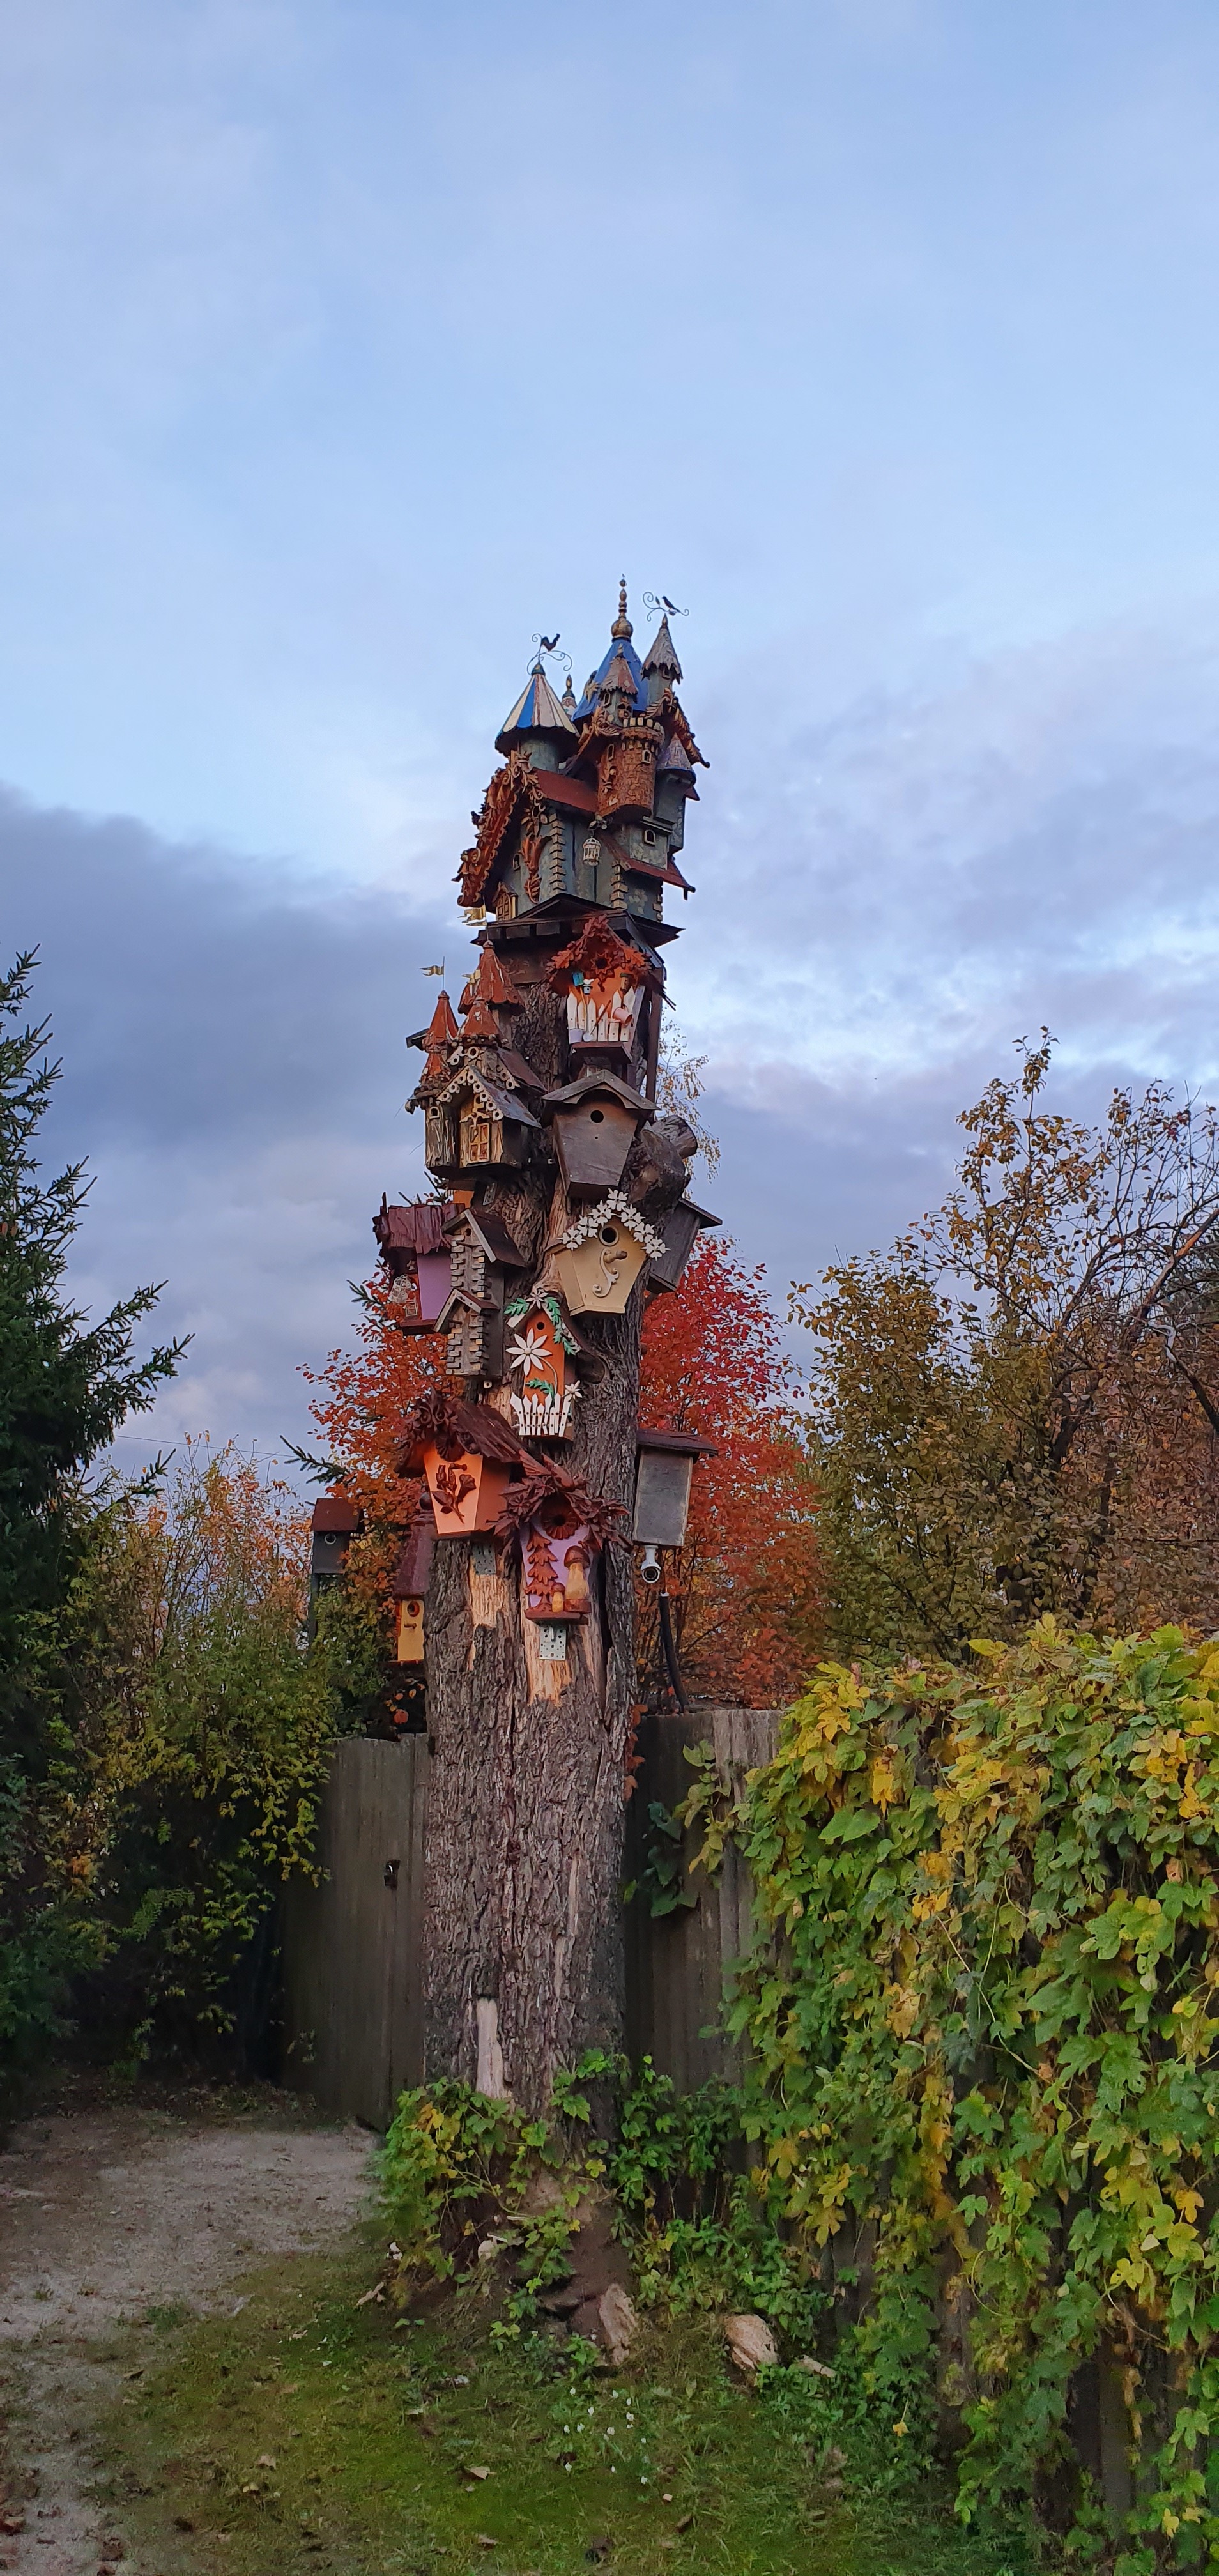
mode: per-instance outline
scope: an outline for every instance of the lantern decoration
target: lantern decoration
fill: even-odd
[[[566,995],[568,1044],[575,1065],[593,1060],[629,1074],[636,1051],[645,993],[661,990],[660,972],[648,963],[641,951],[618,936],[604,916],[587,921],[578,938],[559,953],[546,979],[550,989]]]
[[[582,1213],[568,1229],[551,1255],[557,1283],[571,1313],[622,1314],[633,1286],[647,1259],[658,1259],[664,1252],[663,1238],[642,1216],[622,1190],[616,1189]]]
[[[449,1244],[443,1226],[450,1209],[440,1198],[390,1206],[384,1196],[372,1224],[391,1283],[389,1294],[396,1324],[404,1332],[434,1332],[451,1284]]]
[[[515,1299],[505,1310],[507,1372],[514,1382],[511,1397],[513,1419],[519,1433],[526,1438],[560,1439],[570,1437],[570,1421],[580,1390],[570,1373],[567,1361],[580,1347],[564,1317],[558,1296],[534,1292],[533,1296]]]
[[[424,1473],[439,1538],[468,1537],[494,1528],[503,1509],[512,1475],[532,1463],[509,1424],[489,1407],[460,1402],[438,1388],[427,1391],[409,1410],[404,1422],[405,1444],[400,1463],[401,1474]]]
[[[436,1540],[436,1527],[430,1501],[425,1489],[419,1513],[404,1543],[390,1588],[391,1596],[397,1603],[396,1657],[399,1663],[422,1663],[424,1659],[424,1605]]]
[[[550,1460],[530,1461],[522,1478],[509,1491],[496,1526],[499,1536],[520,1538],[524,1573],[524,1615],[546,1625],[583,1621],[591,1608],[590,1568],[623,1512],[622,1506],[591,1494],[582,1481]]]
[[[647,1285],[650,1289],[674,1290],[680,1285],[699,1233],[703,1230],[718,1227],[722,1220],[684,1197],[663,1219],[661,1225],[664,1247],[661,1256],[650,1263]]]
[[[504,1222],[490,1210],[472,1206],[454,1209],[446,1224],[446,1236],[450,1250],[449,1292],[438,1315],[436,1329],[447,1333],[447,1368],[452,1376],[498,1382],[503,1374],[505,1274],[527,1266]]]
[[[561,1176],[569,1198],[597,1197],[620,1183],[630,1149],[641,1126],[656,1115],[654,1104],[612,1074],[588,1070],[570,1084],[545,1096],[544,1111],[549,1115]]]

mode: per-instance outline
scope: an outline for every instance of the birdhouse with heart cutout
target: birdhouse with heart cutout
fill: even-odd
[[[623,1314],[633,1287],[646,1262],[663,1254],[663,1239],[620,1190],[614,1190],[580,1214],[552,1253],[553,1272],[571,1314]]]
[[[564,1439],[571,1436],[572,1415],[580,1392],[569,1365],[579,1346],[555,1294],[536,1294],[515,1300],[505,1309],[506,1343],[506,1374],[510,1381],[513,1422],[523,1438]]]
[[[548,1094],[543,1105],[551,1125],[561,1176],[570,1200],[597,1198],[620,1183],[630,1149],[641,1126],[655,1115],[654,1104],[612,1074],[587,1070],[569,1085]]]
[[[408,1414],[405,1426],[407,1437],[399,1468],[402,1474],[424,1473],[439,1538],[468,1537],[494,1528],[503,1509],[512,1477],[533,1462],[508,1423],[489,1407],[463,1403],[435,1389],[417,1401]]]

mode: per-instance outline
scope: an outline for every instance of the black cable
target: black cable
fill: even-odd
[[[678,1707],[685,1712],[688,1706],[677,1660],[668,1597],[662,1590],[659,1601],[659,1620],[662,1649],[669,1679]]]

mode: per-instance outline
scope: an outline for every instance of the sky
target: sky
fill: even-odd
[[[307,1368],[345,1338],[377,1201],[425,1186],[403,1037],[426,1013],[422,965],[466,954],[451,880],[538,632],[560,631],[579,682],[603,651],[623,571],[642,642],[648,589],[676,599],[684,699],[708,759],[684,854],[695,888],[669,956],[681,1027],[706,1067],[721,1170],[698,1183],[783,1307],[788,1280],[882,1242],[941,1193],[957,1148],[954,1119],[1027,1032],[1054,1030],[1062,1105],[1090,1113],[1116,1082],[1214,1086],[1219,792],[1219,15],[1202,0],[707,0],[566,14],[447,0],[0,0],[0,899],[7,951],[38,945],[37,1001],[64,1061],[46,1152],[88,1158],[96,1180],[73,1266],[74,1293],[94,1312],[144,1279],[163,1280],[164,1329],[194,1335],[184,1369],[128,1452],[200,1431],[265,1453],[307,1433]]]

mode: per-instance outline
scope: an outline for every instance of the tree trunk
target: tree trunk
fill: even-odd
[[[535,2111],[549,2098],[554,2075],[591,2046],[621,2047],[624,2011],[621,1894],[625,1767],[635,1691],[633,1577],[629,1535],[634,1474],[643,1286],[638,1281],[623,1316],[580,1320],[602,1374],[584,1379],[569,1441],[530,1444],[578,1473],[593,1492],[623,1505],[622,1538],[611,1540],[589,1568],[590,1616],[566,1632],[566,1660],[543,1660],[543,1629],[523,1613],[520,1551],[488,1541],[446,1539],[437,1546],[427,1602],[426,1683],[430,1748],[424,1949],[426,2074],[453,2075]],[[533,1188],[500,1184],[487,1196],[539,1273],[554,1174],[543,1170]],[[521,1028],[521,1052],[555,1078],[561,1006],[539,991]],[[485,1400],[506,1410],[504,1393],[494,1389]]]

